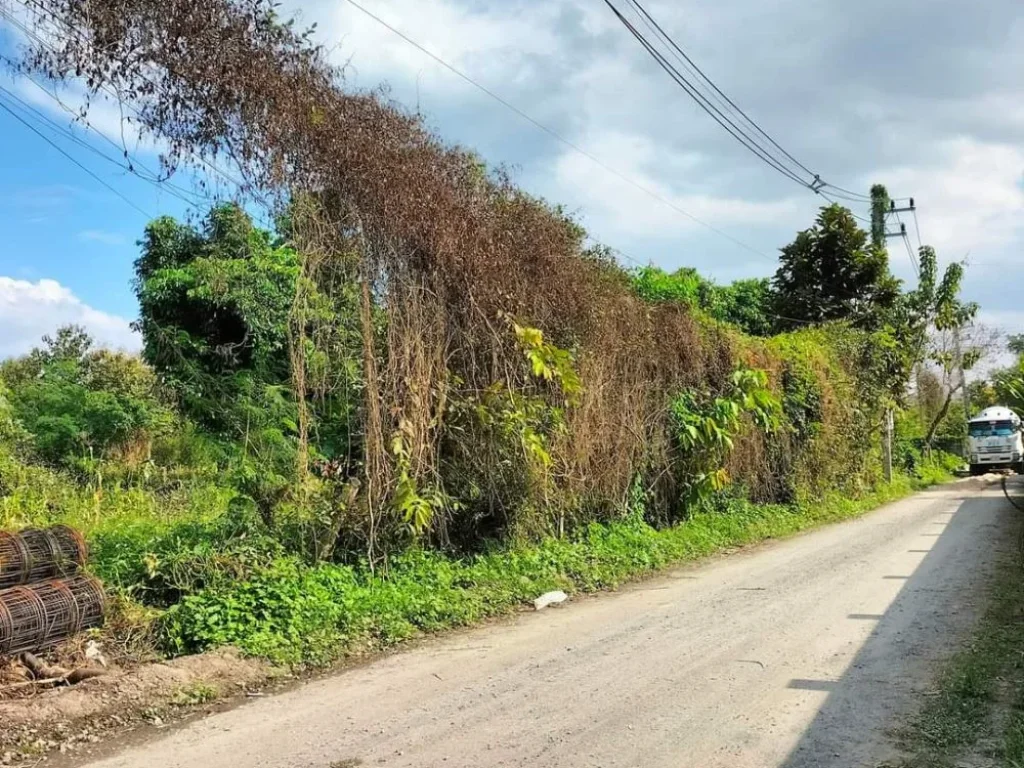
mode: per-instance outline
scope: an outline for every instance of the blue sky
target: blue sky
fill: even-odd
[[[748,155],[658,71],[598,1],[574,0],[484,2],[480,0],[364,0],[368,8],[607,164],[755,251],[700,226],[525,122],[341,0],[302,0],[287,7],[306,23],[317,22],[319,36],[354,88],[390,84],[392,98],[410,109],[418,107],[445,138],[474,147],[492,164],[505,164],[524,187],[576,211],[594,237],[640,260],[671,268],[691,264],[720,281],[773,272],[775,251],[811,222],[821,201]],[[923,236],[945,261],[971,254],[966,294],[982,303],[986,324],[1024,331],[1024,275],[1020,269],[1024,230],[1024,9],[1017,0],[993,0],[976,9],[955,0],[864,1],[860,3],[736,0],[651,3],[646,6],[719,84],[793,154],[837,185],[865,191],[874,180],[886,183],[893,194],[916,196]],[[0,254],[0,354],[18,353],[61,322],[83,321],[106,343],[129,347],[137,344],[126,325],[137,313],[130,287],[131,266],[146,218],[0,109],[0,223],[6,235]],[[67,151],[147,213],[183,215],[183,202],[63,139],[57,139]],[[0,83],[67,127],[69,116],[31,83],[5,78]],[[90,121],[109,135],[120,135],[120,113],[108,103],[90,111]],[[910,260],[897,242],[890,261],[898,277],[911,278]],[[152,146],[136,144],[130,127],[125,135],[140,161],[156,166]],[[17,33],[9,25],[0,44],[8,53],[18,45]],[[78,134],[108,152],[112,148],[79,127]]]

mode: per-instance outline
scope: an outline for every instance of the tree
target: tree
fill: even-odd
[[[41,356],[47,360],[68,360],[77,361],[82,360],[93,346],[93,340],[82,326],[73,324],[68,324],[57,329],[55,336],[43,335],[42,340],[46,348],[41,351]]]
[[[349,461],[359,441],[355,425],[360,352],[354,284],[324,272],[321,284],[304,272],[304,260],[289,244],[254,226],[243,209],[231,204],[213,207],[199,230],[165,216],[150,223],[141,242],[142,252],[136,263],[136,291],[141,309],[137,326],[143,336],[143,355],[178,398],[184,413],[217,436],[235,453],[231,468],[238,488],[252,499],[266,522],[272,522],[272,509],[294,482],[307,436],[300,427],[300,409],[307,403],[296,394],[297,378],[310,389],[314,405],[301,413],[314,419],[310,429],[317,439],[313,454],[333,458],[341,451]]]
[[[773,296],[769,280],[762,278],[740,279],[728,285],[720,286],[703,277],[694,268],[684,267],[670,273],[653,266],[648,266],[633,271],[630,275],[632,287],[643,300],[653,302],[675,302],[702,309],[714,319],[734,325],[750,335],[769,336],[773,329],[773,319],[771,315]]]
[[[1024,356],[1024,334],[1012,334],[1007,337],[1007,349],[1011,352],[1019,357]]]
[[[736,325],[746,333],[757,336],[768,336],[772,333],[775,321],[771,313],[774,300],[770,279],[764,278],[750,278],[735,281],[731,284],[715,288],[717,303],[716,318]]]
[[[867,234],[859,228],[851,212],[836,203],[821,209],[814,226],[799,233],[794,241],[782,249],[779,267],[772,282],[776,297],[775,305],[781,327],[785,329],[796,327],[803,323],[818,323],[845,319],[858,327],[873,330],[883,326],[887,314],[899,300],[899,282],[891,275],[885,250],[869,244]]]
[[[991,384],[993,404],[1002,404],[1015,410],[1019,415],[1024,413],[1024,334],[1014,334],[1007,337],[1007,349],[1016,355],[1016,360],[1008,367],[993,371],[991,375]]]
[[[692,267],[683,267],[670,273],[652,265],[635,269],[630,275],[633,288],[640,297],[646,301],[654,303],[665,302],[674,302],[696,307],[701,304],[702,294],[706,294],[708,282]]]
[[[298,255],[287,247],[275,247],[269,233],[256,229],[244,211],[233,205],[221,205],[210,211],[201,232],[163,216],[147,226],[136,268],[136,293],[141,307],[137,327],[143,334],[143,356],[178,395],[186,412],[206,428],[235,435],[245,425],[238,423],[242,393],[264,385],[284,386],[289,380],[287,350],[289,314],[299,273]]]
[[[81,327],[66,326],[59,329],[54,337],[43,337],[44,346],[21,358],[4,362],[0,376],[10,388],[8,399],[10,412],[30,437],[31,449],[42,459],[51,464],[72,466],[85,457],[108,458],[114,455],[138,459],[147,457],[152,438],[170,426],[171,414],[160,395],[157,381],[151,370],[136,357],[119,352],[92,349],[92,340]]]
[[[949,414],[954,398],[965,384],[966,373],[974,368],[997,348],[998,332],[981,326],[967,325],[976,310],[976,306],[967,321],[953,327],[938,325],[932,335],[929,344],[929,358],[936,368],[941,382],[942,396],[939,407],[928,426],[924,441],[929,447]],[[961,368],[965,376],[960,376]],[[963,418],[970,418],[970,413]]]

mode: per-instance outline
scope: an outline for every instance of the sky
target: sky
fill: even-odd
[[[359,0],[361,5],[575,146],[560,141],[459,77],[344,0],[287,0],[283,10],[311,25],[352,89],[388,85],[390,99],[419,112],[446,140],[472,147],[492,165],[506,167],[521,186],[576,213],[593,238],[618,250],[629,259],[670,269],[691,265],[719,282],[774,273],[777,250],[812,222],[823,200],[770,168],[737,143],[661,71],[600,0]],[[981,322],[1012,332],[1024,332],[1024,49],[1024,6],[1017,0],[965,4],[960,0],[859,1],[647,0],[646,8],[720,88],[795,158],[833,184],[865,193],[873,182],[885,183],[893,196],[915,198],[922,241],[935,247],[941,263],[968,258],[965,297],[981,303]],[[104,344],[133,350],[140,344],[129,324],[138,314],[130,282],[139,238],[150,216],[187,214],[188,206],[172,191],[146,182],[58,135],[38,128],[101,180],[90,175],[0,108],[0,312],[0,356],[21,353],[64,322],[82,323]],[[88,117],[95,129],[119,140],[123,133],[138,162],[155,168],[158,146],[138,140],[113,104],[95,106]],[[65,128],[71,117],[34,83],[0,74],[0,85]],[[889,243],[893,273],[912,284],[914,268],[900,240]],[[0,53],[17,51],[20,33],[0,18]],[[111,151],[96,132],[77,127],[77,134],[87,145]],[[60,97],[76,104],[74,92]]]

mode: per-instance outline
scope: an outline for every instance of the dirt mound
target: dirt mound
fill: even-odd
[[[0,718],[0,763],[7,764],[54,749],[66,751],[85,743],[97,742],[100,734],[113,728],[121,729],[139,722],[158,723],[185,713],[188,707],[240,695],[259,687],[278,675],[279,671],[260,661],[243,658],[232,648],[160,663],[144,664],[129,669],[111,668],[106,675],[85,681],[75,686],[37,690],[22,686],[0,686]],[[13,664],[3,669],[6,680],[22,682],[25,678]]]

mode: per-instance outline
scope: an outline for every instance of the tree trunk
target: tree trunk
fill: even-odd
[[[333,516],[321,545],[318,550],[317,555],[318,560],[325,561],[333,556],[345,517],[345,513],[355,505],[357,495],[361,485],[359,478],[352,478],[343,488],[337,500]]]
[[[926,447],[930,449],[937,430],[948,413],[953,397],[959,389],[961,385],[957,385],[948,391],[942,406],[930,425],[926,434],[924,441]]]

